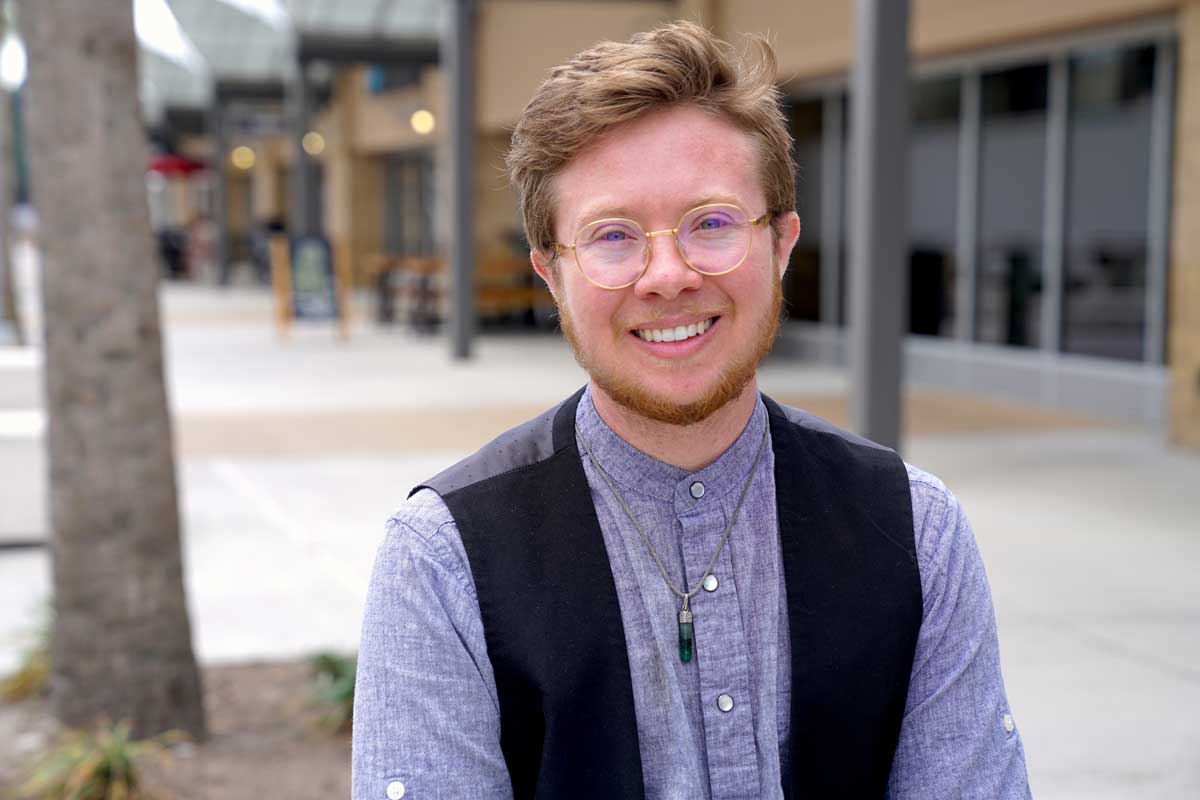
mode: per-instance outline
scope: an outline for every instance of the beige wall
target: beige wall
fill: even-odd
[[[921,58],[1028,40],[1032,38],[1118,22],[1175,10],[1179,0],[915,0],[912,7],[912,38],[915,57]],[[717,27],[722,33],[759,32],[771,34],[780,56],[780,79],[785,81],[845,72],[850,67],[852,0],[791,0],[785,4],[774,0],[727,0],[717,8]]]
[[[478,27],[477,72],[477,125],[486,133],[512,127],[537,86],[547,77],[551,68],[600,40],[609,39],[621,40],[676,15],[676,3],[556,1],[546,0],[506,0],[506,2],[481,4]]]
[[[420,85],[373,95],[365,92],[361,69],[355,69],[349,84],[358,97],[354,112],[353,127],[354,147],[357,152],[377,154],[427,147],[441,139],[445,130],[442,96],[442,72],[436,67],[430,67],[423,71]],[[425,108],[435,115],[435,129],[430,135],[419,135],[412,129],[410,120],[414,111]]]
[[[1176,442],[1200,448],[1200,227],[1195,223],[1200,217],[1200,0],[1191,0],[1181,10],[1179,21],[1179,50],[1171,266],[1169,351],[1171,379],[1170,400],[1171,435]]]

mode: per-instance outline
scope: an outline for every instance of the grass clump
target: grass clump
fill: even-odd
[[[29,781],[22,787],[22,796],[34,800],[150,800],[151,796],[141,786],[139,761],[147,755],[161,755],[165,753],[164,741],[179,737],[168,734],[157,740],[134,741],[130,737],[131,725],[126,721],[115,724],[101,723],[93,731],[69,731],[61,735],[59,741],[34,764]]]

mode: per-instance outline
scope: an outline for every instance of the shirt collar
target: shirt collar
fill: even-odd
[[[704,487],[703,497],[712,500],[731,492],[740,492],[759,452],[768,422],[767,409],[759,396],[747,425],[733,444],[710,465],[696,472],[690,472],[658,460],[634,447],[617,435],[600,416],[594,405],[589,387],[583,394],[576,411],[576,426],[587,442],[596,460],[622,492],[638,492],[664,501],[675,502],[691,497],[691,485],[699,481]],[[580,458],[587,459],[587,454],[580,445]]]

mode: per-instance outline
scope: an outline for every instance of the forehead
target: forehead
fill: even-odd
[[[574,232],[580,225],[603,216],[628,216],[655,227],[673,225],[684,211],[706,202],[735,200],[753,214],[765,212],[757,146],[752,136],[726,121],[693,106],[680,106],[657,111],[611,130],[575,157],[555,178],[556,232],[560,237]]]

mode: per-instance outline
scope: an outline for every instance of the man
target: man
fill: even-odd
[[[566,337],[590,379],[585,390],[419,487],[391,521],[371,582],[359,661],[353,764],[355,798],[442,797],[500,798],[1029,797],[1023,752],[1005,697],[989,590],[969,526],[954,498],[937,479],[903,463],[895,454],[758,394],[754,371],[776,336],[781,278],[801,226],[794,210],[794,170],[769,47],[755,39],[743,60],[701,27],[680,23],[586,51],[552,72],[527,107],[515,132],[508,165],[521,199],[534,268],[554,293]]]

